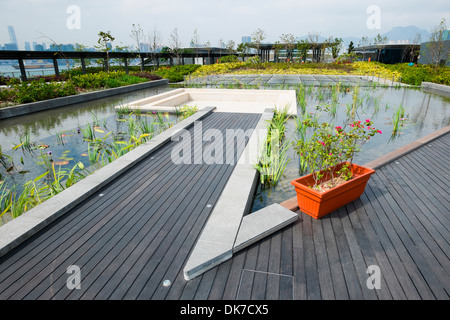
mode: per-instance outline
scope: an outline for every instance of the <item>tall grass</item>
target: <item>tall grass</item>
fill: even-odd
[[[0,182],[0,217],[1,217],[8,213],[11,218],[15,218],[32,208],[61,192],[86,176],[82,171],[85,167],[80,161],[69,171],[62,169],[61,167],[57,170],[54,163],[51,164],[51,170],[45,172],[34,179],[24,184],[21,192],[16,191],[18,186],[14,185],[8,189],[4,182]]]
[[[291,159],[287,157],[287,152],[290,147],[290,140],[282,141],[285,137],[285,125],[290,116],[288,113],[288,108],[287,106],[281,109],[275,109],[273,119],[267,123],[267,136],[266,140],[262,142],[262,146],[257,163],[253,167],[258,170],[260,174],[260,183],[266,187],[272,187],[276,185],[282,176],[287,165]]]
[[[156,114],[150,117],[142,116],[135,118],[130,113],[128,118],[120,120],[126,123],[129,136],[127,141],[120,141],[115,137],[111,139],[112,132],[108,132],[100,137],[96,137],[94,128],[89,124],[80,129],[84,140],[88,143],[87,152],[91,168],[85,168],[82,162],[78,162],[70,169],[65,169],[60,165],[55,164],[50,153],[41,152],[40,156],[36,157],[36,163],[43,168],[44,172],[36,178],[25,183],[19,192],[16,184],[9,188],[5,182],[0,180],[0,223],[5,220],[3,216],[8,215],[8,219],[15,218],[34,207],[66,189],[87,176],[95,169],[111,162],[147,141],[159,131],[163,131],[174,124],[169,120],[168,115]],[[8,172],[14,169],[13,157],[3,153],[0,145],[0,163]],[[178,120],[184,119],[197,111],[196,107],[183,109]],[[32,145],[30,139],[24,136],[21,143],[12,148],[12,152],[26,145]],[[99,124],[97,117],[93,115],[94,123]]]
[[[301,109],[301,114],[307,113],[306,112],[307,101],[306,96],[306,90],[304,86],[302,85],[300,85],[296,90],[297,103],[297,107],[300,111]]]
[[[401,127],[403,124],[403,120],[405,112],[404,106],[400,105],[399,106],[395,112],[394,112],[392,120],[393,124],[393,129],[392,136],[397,136],[400,132]]]

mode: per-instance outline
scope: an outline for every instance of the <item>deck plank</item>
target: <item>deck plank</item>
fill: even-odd
[[[423,299],[449,300],[450,290],[450,220],[449,203],[450,133],[441,137],[378,169],[371,178],[361,198],[318,220],[298,211],[301,219],[235,254],[231,259],[189,281],[184,280],[182,269],[212,209],[206,204],[215,203],[232,170],[232,166],[210,165],[170,166],[170,149],[164,147],[156,152],[154,159],[141,162],[50,226],[0,258],[0,299],[95,299],[214,300],[253,299],[259,300],[378,299],[386,300]],[[203,120],[204,128],[247,128],[255,125],[259,117],[214,114]],[[68,290],[65,285],[68,276],[65,268],[69,263],[82,265],[82,290]],[[369,289],[366,285],[368,265],[378,265],[381,271],[381,289]],[[168,287],[162,286],[162,281],[168,279],[173,283]],[[184,181],[181,187],[174,186],[180,179]]]

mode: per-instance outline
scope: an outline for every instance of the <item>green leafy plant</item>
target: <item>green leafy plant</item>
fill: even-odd
[[[290,140],[283,141],[285,134],[285,124],[289,118],[288,108],[287,106],[281,109],[275,109],[273,119],[267,123],[267,139],[262,143],[262,147],[257,162],[253,167],[259,171],[261,184],[267,187],[275,186],[281,178],[286,167],[291,159],[287,157],[287,152],[289,149],[291,144]]]
[[[315,182],[312,188],[319,190],[331,188],[342,182],[350,179],[352,175],[350,167],[356,154],[360,151],[363,144],[376,134],[382,132],[373,127],[373,122],[368,118],[364,123],[357,121],[349,123],[347,128],[343,128],[339,126],[334,127],[327,122],[318,123],[317,117],[305,119],[303,123],[304,127],[311,129],[313,133],[311,137],[307,139],[299,139],[293,143],[294,149],[307,166],[308,171],[312,174]],[[335,170],[342,162],[347,162],[338,173],[337,177],[334,177]]]

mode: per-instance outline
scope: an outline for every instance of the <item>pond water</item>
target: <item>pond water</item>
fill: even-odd
[[[4,120],[0,120],[0,144],[4,155],[13,157],[14,169],[10,167],[7,157],[0,164],[0,180],[4,180],[7,185],[15,184],[19,187],[47,170],[39,163],[41,157],[51,153],[51,157],[58,167],[69,170],[80,161],[86,166],[91,165],[88,156],[88,145],[82,136],[82,129],[98,120],[93,133],[100,138],[110,131],[116,134],[126,133],[127,128],[123,121],[117,121],[118,115],[113,107],[174,89],[170,86],[163,86],[117,96]],[[435,94],[425,93],[418,89],[362,87],[358,89],[358,106],[355,112],[355,120],[373,119],[375,128],[382,130],[383,134],[377,135],[364,146],[362,151],[355,160],[356,163],[363,164],[382,156],[439,129],[450,125],[450,99]],[[342,125],[349,121],[347,110],[354,100],[355,87],[348,87],[333,96],[332,89],[325,87],[304,87],[306,94],[306,112],[320,114],[321,118],[332,122],[336,125]],[[256,191],[251,211],[255,211],[270,204],[282,202],[295,196],[295,189],[289,182],[299,176],[299,159],[292,149],[287,152],[291,159],[278,185],[273,188],[265,188],[260,184]],[[393,116],[401,104],[404,108],[399,132],[393,136]],[[292,117],[287,123],[286,138],[297,139],[296,120]],[[20,147],[13,151],[14,146],[18,145],[27,137],[35,145],[31,152]],[[298,89],[298,87],[284,88],[279,89]],[[172,117],[166,121],[175,121]],[[148,115],[151,123],[152,115]]]
[[[83,131],[88,125],[94,127],[94,122],[98,122],[93,130],[96,138],[103,138],[109,131],[115,135],[122,134],[124,139],[128,136],[128,127],[126,121],[116,121],[119,117],[114,107],[118,105],[124,105],[130,102],[164,92],[173,89],[168,86],[162,86],[83,103],[12,118],[0,120],[0,144],[3,155],[2,163],[0,163],[0,180],[4,180],[6,186],[16,185],[20,191],[23,184],[39,176],[47,170],[42,164],[43,157],[51,158],[55,163],[56,170],[61,169],[69,170],[80,161],[87,167],[91,165],[88,156],[88,144],[83,138]],[[14,150],[14,146],[20,145],[24,140],[29,140],[32,144],[32,148],[26,148],[20,147]],[[154,115],[149,115],[147,122],[154,122]],[[167,119],[168,122],[175,119]]]
[[[450,125],[450,99],[434,94],[422,92],[418,89],[402,88],[366,88],[358,88],[360,105],[356,110],[354,120],[372,119],[376,128],[382,131],[381,135],[377,134],[363,146],[361,151],[353,161],[358,164],[365,164],[437,130]],[[312,88],[306,95],[306,111],[310,113],[319,114],[321,120],[332,122],[334,126],[341,125],[342,127],[351,120],[347,113],[347,107],[353,103],[354,88],[339,94],[335,114],[330,111],[333,98],[331,90],[323,88]],[[295,190],[290,182],[300,176],[300,160],[297,154],[291,148],[288,152],[289,162],[280,181],[275,187],[267,188],[260,184],[256,191],[252,209],[253,212],[273,203],[279,203],[296,196]],[[296,120],[291,118],[286,124],[286,138],[294,141],[298,136],[296,132]],[[399,122],[400,126],[396,134],[393,134],[393,118],[400,105],[404,107],[404,114]]]

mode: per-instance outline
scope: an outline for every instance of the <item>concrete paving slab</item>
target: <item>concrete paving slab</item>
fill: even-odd
[[[240,227],[233,249],[233,254],[275,232],[296,221],[299,217],[299,215],[276,203],[271,205],[245,216],[242,220]]]
[[[253,132],[222,193],[210,215],[194,248],[183,270],[185,279],[189,280],[210,269],[232,256],[235,241],[239,231],[243,217],[250,212],[251,201],[258,182],[258,172],[253,166],[257,158],[261,142],[266,139],[267,131],[266,122],[270,120],[273,116],[273,109],[266,109],[262,114],[260,119]]]

